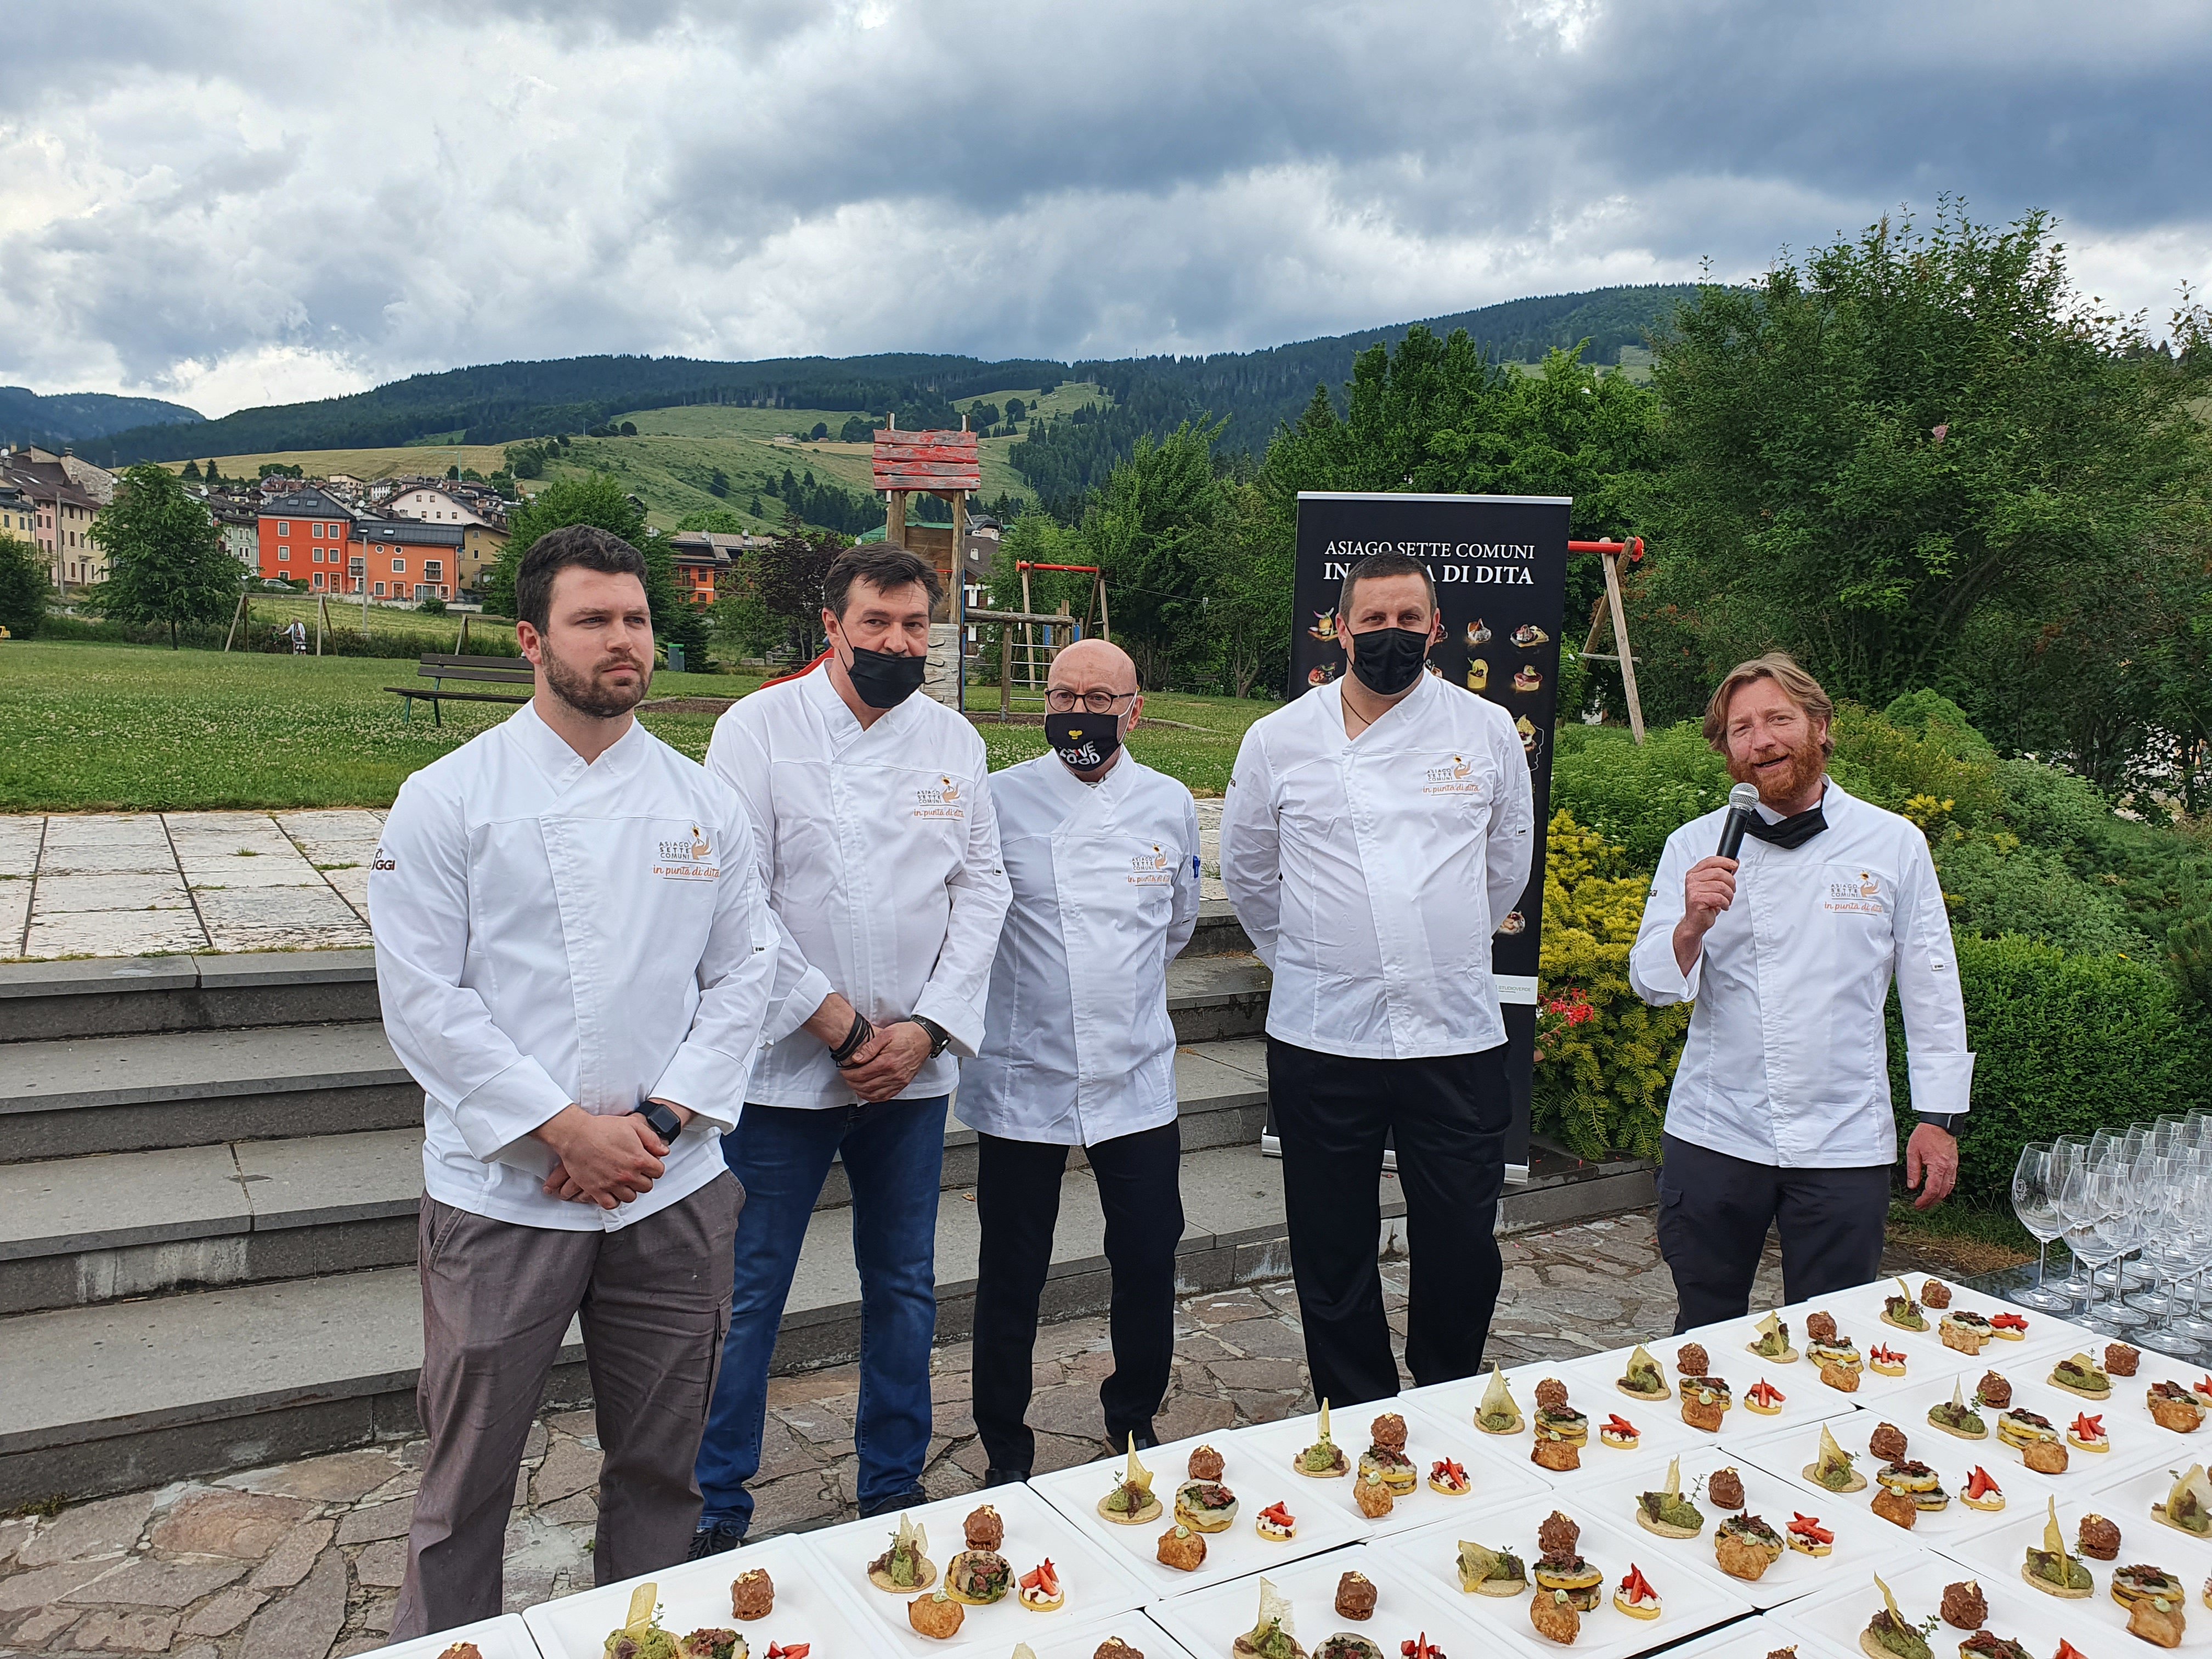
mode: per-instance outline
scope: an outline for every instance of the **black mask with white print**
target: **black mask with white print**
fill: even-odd
[[[1067,713],[1048,713],[1044,720],[1047,740],[1060,760],[1072,769],[1079,772],[1093,771],[1110,762],[1121,744],[1119,716],[1112,713],[1096,714],[1078,708]]]

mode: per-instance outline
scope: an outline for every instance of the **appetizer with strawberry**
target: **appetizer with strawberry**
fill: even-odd
[[[1985,1512],[1996,1512],[2003,1509],[2006,1500],[2000,1486],[1981,1466],[1976,1465],[1960,1494],[1961,1502],[1969,1507]]]
[[[1443,1459],[1435,1462],[1428,1477],[1430,1489],[1443,1495],[1454,1496],[1466,1495],[1471,1490],[1471,1484],[1464,1467],[1455,1460]]]
[[[1060,1607],[1066,1600],[1064,1589],[1050,1559],[1047,1557],[1038,1567],[1022,1576],[1018,1582],[1018,1598],[1022,1607],[1038,1612],[1052,1612]]]
[[[1617,1414],[1609,1414],[1599,1429],[1599,1438],[1601,1444],[1616,1449],[1634,1450],[1640,1443],[1640,1434],[1633,1424]]]
[[[1778,1414],[1786,1396],[1762,1377],[1745,1392],[1744,1403],[1747,1410],[1759,1414],[1771,1415]]]
[[[2109,1437],[2103,1426],[2101,1415],[2078,1414],[2068,1432],[2069,1442],[2076,1448],[2094,1453],[2105,1453],[2110,1450]]]
[[[1907,1363],[1904,1354],[1877,1343],[1869,1350],[1868,1363],[1875,1374],[1889,1376],[1901,1376],[1906,1375]]]
[[[1297,1522],[1283,1502],[1277,1502],[1259,1512],[1255,1519],[1255,1530],[1261,1538],[1274,1542],[1287,1542],[1295,1537]]]
[[[1613,1603],[1617,1609],[1630,1617],[1643,1620],[1655,1620],[1662,1615],[1662,1600],[1635,1564],[1632,1563],[1630,1569],[1613,1594]]]
[[[1793,1517],[1785,1530],[1785,1540],[1790,1549],[1814,1557],[1825,1557],[1832,1553],[1835,1534],[1821,1524],[1818,1517],[1811,1517],[1793,1511]]]

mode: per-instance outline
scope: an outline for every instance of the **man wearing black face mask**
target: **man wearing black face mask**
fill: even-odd
[[[802,1241],[833,1158],[842,1160],[852,1190],[854,1243],[864,1305],[857,1496],[863,1516],[927,1501],[920,1483],[933,1422],[928,1370],[935,1316],[933,1245],[944,1133],[958,1054],[974,1055],[983,1034],[985,991],[1008,896],[981,739],[959,714],[920,695],[939,577],[928,563],[900,548],[869,545],[842,553],[824,580],[825,660],[740,701],[718,721],[706,764],[735,788],[751,817],[780,952],[759,1052],[737,1128],[724,1138],[724,1155],[748,1194],[738,1235],[732,1320],[696,1474],[704,1498],[694,1557],[734,1547],[748,1529],[760,1460],[769,1364]]]
[[[1023,1419],[1030,1397],[1035,1331],[1070,1147],[1084,1147],[1105,1223],[1104,1248],[1112,1271],[1112,1370],[1098,1390],[1107,1443],[1153,1444],[1153,1418],[1170,1379],[1176,1251],[1182,1233],[1173,1027],[1167,1006],[1166,966],[1192,937],[1199,909],[1199,844],[1195,805],[1184,785],[1139,763],[1121,744],[1142,708],[1133,662],[1111,642],[1086,639],[1058,653],[1049,672],[1045,730],[1051,753],[998,773],[993,789],[1013,898],[994,968],[981,1054],[963,1063],[958,1115],[980,1134],[976,1204],[981,1231],[974,1335],[974,1415],[987,1457],[987,1486],[1028,1478],[1035,1439]]]
[[[1510,1119],[1504,1027],[1491,968],[1492,934],[1522,894],[1532,865],[1534,813],[1528,766],[1510,718],[1502,708],[1424,672],[1425,653],[1442,631],[1432,583],[1419,562],[1394,553],[1358,560],[1343,580],[1338,617],[1351,672],[1255,723],[1245,734],[1220,825],[1222,874],[1240,920],[1274,975],[1267,1024],[1269,1100],[1281,1149],[1292,1262],[1315,1394],[1340,1407],[1389,1396],[1399,1389],[1376,1257],[1380,1222],[1377,1191],[1386,1136],[1395,1147],[1412,1255],[1406,1366],[1423,1386],[1477,1371],[1503,1273],[1493,1231]]]

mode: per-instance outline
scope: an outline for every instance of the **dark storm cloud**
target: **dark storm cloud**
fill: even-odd
[[[742,356],[915,348],[1059,356],[1245,348],[1551,290],[1690,276],[1705,256],[1726,276],[1948,191],[1989,221],[2043,207],[2059,214],[2087,282],[2153,308],[2183,276],[2203,282],[2212,238],[2211,30],[2205,4],[1773,4],[1771,0],[1504,0],[1454,6],[1121,0],[1110,6],[946,0],[687,6],[676,0],[443,0],[285,9],[96,0],[19,21],[10,44],[31,71],[0,83],[0,380],[171,389],[212,406],[340,389],[449,362],[617,349]]]

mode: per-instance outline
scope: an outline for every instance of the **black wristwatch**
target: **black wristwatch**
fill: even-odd
[[[1957,1122],[1966,1115],[1963,1113],[1935,1113],[1923,1111],[1917,1114],[1919,1122],[1935,1127],[1948,1133],[1955,1134]]]
[[[912,1016],[910,1021],[924,1030],[930,1042],[930,1058],[938,1057],[948,1048],[951,1041],[951,1034],[937,1023],[924,1017]]]
[[[675,1110],[665,1103],[649,1100],[633,1109],[633,1115],[641,1116],[665,1144],[673,1146],[682,1131],[684,1125]]]

